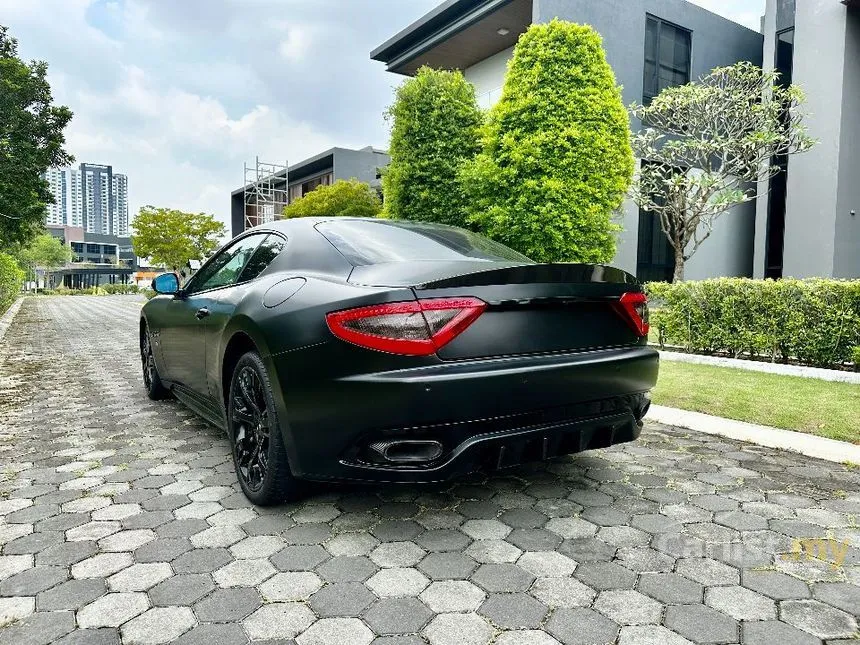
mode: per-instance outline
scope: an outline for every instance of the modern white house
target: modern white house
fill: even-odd
[[[717,67],[745,60],[766,67],[776,64],[775,19],[778,10],[784,23],[795,13],[793,0],[768,0],[768,16],[763,20],[766,36],[684,0],[447,0],[373,50],[370,58],[384,63],[393,74],[410,75],[423,65],[446,69],[459,69],[474,84],[480,105],[488,108],[500,98],[506,66],[518,38],[531,24],[558,18],[591,25],[602,35],[608,59],[623,90],[624,103],[646,102],[665,87],[690,82]],[[814,220],[799,210],[819,192],[801,188],[807,181],[798,166],[816,166],[813,155],[791,160],[785,234],[785,275],[858,276],[860,216],[837,225],[836,210],[860,210],[856,192],[860,187],[860,166],[857,149],[835,154],[832,145],[827,153],[822,145],[815,154],[827,154],[832,205],[819,205],[824,214]],[[824,102],[834,99],[834,84],[842,84],[840,107],[830,105],[821,111],[825,118],[810,120],[811,135],[822,139],[821,127],[833,140],[843,141],[860,127],[857,92],[860,81],[860,56],[853,54],[853,78],[848,78],[849,51],[856,51],[857,8],[847,6],[838,0],[798,0],[797,21],[810,21],[798,30],[797,38],[809,38],[809,74],[821,74],[816,82],[795,77],[811,93],[830,85],[817,101]],[[765,275],[767,232],[779,228],[778,217],[769,218],[768,211],[780,208],[777,199],[768,207],[766,197],[733,209],[718,220],[712,235],[686,265],[686,278]],[[674,257],[656,218],[629,201],[625,203],[615,264],[647,280],[671,278]],[[802,225],[796,235],[791,226],[799,218],[805,226],[826,228],[813,248],[803,242]],[[826,7],[827,22],[820,26],[812,16]],[[851,187],[841,184],[841,176],[853,171],[855,179]],[[822,39],[834,38],[842,45],[824,46]],[[844,259],[854,247],[854,265]],[[641,124],[633,118],[630,126],[637,129]],[[854,109],[851,121],[845,107]],[[822,44],[812,48],[812,37]],[[832,124],[843,124],[834,134]]]

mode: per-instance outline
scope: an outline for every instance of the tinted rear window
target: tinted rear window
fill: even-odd
[[[476,233],[453,227],[435,224],[425,224],[408,222],[344,220],[324,222],[317,225],[317,229],[342,254],[356,267],[391,262],[416,261],[446,261],[467,260],[500,261],[532,263],[529,258],[503,245]]]

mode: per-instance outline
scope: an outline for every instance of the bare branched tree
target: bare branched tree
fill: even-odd
[[[807,135],[802,108],[804,96],[800,87],[780,83],[778,71],[764,71],[747,61],[732,66],[716,68],[696,82],[664,89],[649,105],[631,105],[631,112],[643,122],[643,128],[631,136],[634,154],[643,161],[631,187],[631,198],[643,209],[657,214],[675,255],[674,281],[684,280],[684,264],[711,234],[715,222],[720,215],[735,206],[756,198],[759,185],[768,181],[782,169],[773,159],[807,151],[816,143]]]

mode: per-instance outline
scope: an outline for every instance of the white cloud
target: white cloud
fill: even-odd
[[[291,62],[301,62],[310,49],[313,41],[308,27],[294,26],[286,28],[286,37],[281,42],[278,49],[282,57]]]

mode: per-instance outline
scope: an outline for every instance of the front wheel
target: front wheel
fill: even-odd
[[[234,464],[240,485],[247,498],[254,504],[265,506],[281,503],[295,493],[296,486],[289,467],[281,434],[270,381],[262,360],[257,352],[248,352],[241,357],[235,367],[231,381],[228,405],[228,420]]]
[[[167,398],[170,394],[169,390],[163,385],[155,362],[150,334],[147,327],[144,332],[141,342],[141,356],[144,384],[148,397],[152,400],[159,400]]]

